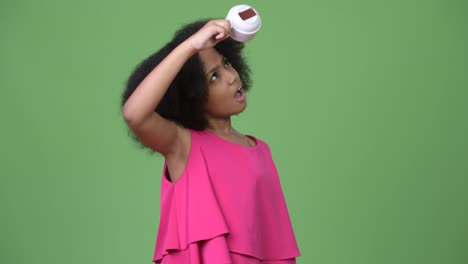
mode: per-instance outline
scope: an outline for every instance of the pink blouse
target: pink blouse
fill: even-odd
[[[279,176],[267,143],[253,136],[247,135],[256,141],[256,145],[252,147],[242,145],[228,141],[207,130],[201,131],[191,130],[191,144],[189,158],[182,174],[176,182],[172,184],[167,173],[167,163],[164,162],[161,185],[160,208],[160,218],[153,261],[161,264],[163,257],[176,256],[170,263],[178,264],[235,263],[231,253],[236,253],[259,261],[254,263],[292,259],[300,255],[280,182]]]

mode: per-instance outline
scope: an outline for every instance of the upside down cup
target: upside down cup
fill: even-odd
[[[261,26],[261,20],[259,15],[257,11],[252,7],[248,5],[238,5],[231,8],[226,18],[228,20],[231,22],[231,38],[239,42],[245,42],[250,40],[254,38],[256,34],[259,30]]]

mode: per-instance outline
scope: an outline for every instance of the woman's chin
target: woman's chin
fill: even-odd
[[[245,101],[244,100],[243,105],[240,111],[239,111],[235,114],[238,115],[243,112],[244,112],[247,107],[247,102]]]

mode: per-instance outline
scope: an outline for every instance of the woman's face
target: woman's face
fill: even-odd
[[[233,68],[227,59],[222,56],[215,48],[211,48],[199,52],[199,56],[202,62],[204,70],[206,81],[208,88],[208,99],[205,106],[206,114],[212,117],[229,117],[243,111],[247,107],[246,94],[242,88],[242,84],[237,71]]]

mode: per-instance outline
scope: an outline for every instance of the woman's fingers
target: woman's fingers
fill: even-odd
[[[218,33],[215,37],[216,40],[222,40],[227,38],[228,36],[229,38],[229,32],[223,28],[222,30],[218,32]]]
[[[228,37],[230,35],[231,29],[230,21],[228,20],[222,19],[224,20],[212,20],[212,23],[222,28],[222,32],[220,28],[220,35],[219,33],[216,37],[216,39],[220,39]]]
[[[211,22],[216,24],[222,26],[227,29],[230,30],[231,26],[230,21],[226,19],[221,19],[217,20],[211,20]]]
[[[217,40],[221,40],[225,39],[230,36],[230,28],[225,27],[228,25],[224,24],[220,24],[216,23],[214,26],[217,33],[215,36],[216,41]]]
[[[212,47],[221,41],[229,37],[231,32],[231,23],[227,20],[211,20],[201,29],[197,33],[190,37],[190,41],[193,46],[196,50],[201,50],[207,48]]]

